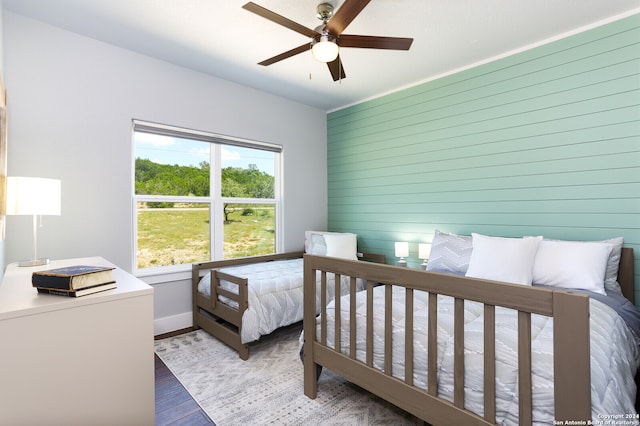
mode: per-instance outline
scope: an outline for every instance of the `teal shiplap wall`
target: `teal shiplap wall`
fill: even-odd
[[[394,262],[393,241],[410,241],[409,267],[417,267],[418,242],[430,242],[435,229],[464,234],[476,232],[499,236],[543,235],[554,238],[588,240],[624,236],[626,246],[635,248],[636,300],[640,301],[640,14],[468,70],[328,114],[328,209],[330,230],[357,232],[360,250],[381,252]]]

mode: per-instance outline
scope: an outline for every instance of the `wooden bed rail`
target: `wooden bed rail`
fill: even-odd
[[[591,420],[589,313],[589,301],[586,295],[530,287],[385,265],[371,264],[339,259],[305,255],[304,360],[304,393],[313,400],[317,394],[316,363],[337,373],[354,383],[426,421],[435,424],[496,424],[495,393],[495,307],[503,307],[518,310],[518,346],[519,420],[522,425],[532,424],[531,353],[531,313],[554,318],[554,383],[556,420]],[[422,326],[413,323],[413,297],[416,290],[428,291],[428,318],[427,363],[429,371],[436,371],[438,295],[454,297],[454,395],[452,403],[437,396],[437,378],[435,374],[428,374],[427,390],[413,386],[413,334],[414,326]],[[464,301],[476,301],[484,304],[484,384],[485,406],[483,417],[464,409]],[[320,336],[316,336],[316,273],[321,275],[321,295],[325,294],[327,272],[336,274],[336,282],[342,277],[350,277],[352,292],[348,299],[350,304],[350,341],[347,348],[340,348],[340,297],[335,296],[335,350],[327,345],[326,303],[322,299]],[[405,287],[405,377],[401,380],[391,374],[391,304],[392,286]],[[383,370],[373,367],[373,287],[379,283],[385,284],[385,365]],[[355,278],[367,280],[366,361],[360,361],[355,358]]]
[[[377,263],[381,264],[385,264],[386,260],[386,256],[383,254],[376,253],[358,252],[357,254],[358,260],[363,261]]]

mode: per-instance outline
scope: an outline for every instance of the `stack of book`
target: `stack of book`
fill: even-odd
[[[113,267],[75,265],[73,266],[65,267],[35,272],[32,275],[32,285],[40,293],[58,295],[72,297],[78,297],[111,289],[116,288],[116,284],[112,277],[112,273]]]

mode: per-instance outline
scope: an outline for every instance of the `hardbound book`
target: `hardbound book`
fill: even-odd
[[[47,294],[63,296],[70,297],[79,297],[100,292],[115,288],[117,287],[116,283],[114,281],[106,283],[97,285],[73,291],[67,291],[49,288],[38,287],[37,290],[39,294]]]
[[[112,274],[113,267],[76,265],[72,266],[34,272],[32,275],[32,286],[38,288],[56,289],[66,291],[75,291],[100,284],[109,283],[113,281]]]

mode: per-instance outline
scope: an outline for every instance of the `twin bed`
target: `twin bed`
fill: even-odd
[[[299,321],[303,315],[304,391],[311,398],[316,398],[319,366],[326,368],[432,424],[584,424],[617,420],[619,424],[639,424],[634,405],[636,387],[633,379],[640,362],[639,343],[640,316],[633,304],[633,249],[623,248],[621,238],[595,244],[545,241],[545,256],[538,256],[531,279],[547,286],[502,283],[529,279],[519,275],[520,260],[506,264],[500,262],[502,248],[513,252],[514,246],[497,247],[490,239],[485,252],[470,250],[471,238],[436,232],[428,272],[385,265],[382,256],[372,256],[380,264],[355,261],[355,237],[347,250],[334,251],[334,235],[306,235],[305,252],[197,264],[193,266],[194,322],[238,351],[241,358],[248,358],[248,343],[281,326]],[[296,264],[285,284],[274,276],[286,276],[277,264],[284,260]],[[260,279],[244,270],[245,265],[264,274]],[[278,314],[275,305],[288,307]],[[594,278],[602,268],[604,276]],[[581,286],[592,290],[585,294]]]
[[[192,287],[194,326],[202,328],[237,351],[240,357],[245,360],[249,358],[249,344],[258,340],[278,328],[301,321],[303,317],[303,252],[286,253],[198,263],[192,265]],[[305,252],[323,255],[331,254],[353,259],[383,263],[385,259],[383,255],[356,252],[356,234],[307,231],[305,238]],[[350,288],[343,279],[343,284],[339,287],[344,295]],[[332,280],[329,284],[329,291],[334,294]],[[360,282],[358,289],[364,288],[364,282]]]

